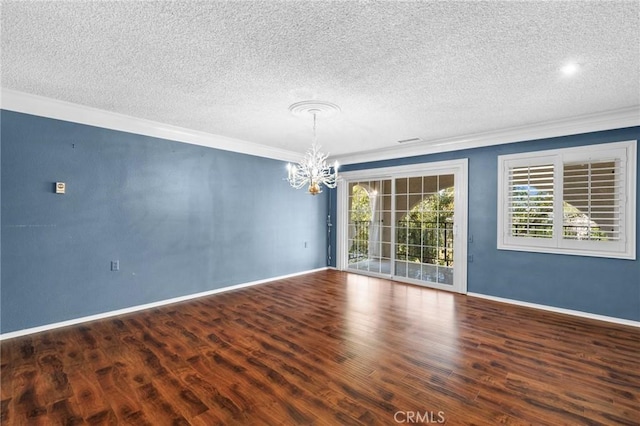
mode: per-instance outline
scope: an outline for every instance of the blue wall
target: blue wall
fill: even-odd
[[[640,261],[624,260],[497,250],[497,155],[628,140],[640,139],[640,127],[629,128],[495,146],[392,160],[342,166],[342,171],[349,171],[465,158],[469,158],[469,234],[473,242],[468,244],[468,253],[473,256],[473,262],[468,263],[468,291],[487,295],[631,320],[640,321]],[[640,212],[640,195],[637,195],[638,207]],[[640,226],[636,225],[637,234],[640,234]],[[335,197],[332,210],[335,216]],[[640,243],[640,236],[636,235],[636,241]],[[636,193],[640,185],[636,184]]]
[[[287,186],[283,162],[279,161],[6,111],[1,111],[0,238],[0,332],[5,333],[242,283],[325,266],[327,193],[315,198]],[[640,261],[505,251],[496,249],[497,155],[634,139],[640,139],[640,127],[623,129],[415,157],[343,166],[345,171],[464,158],[469,158],[469,234],[474,239],[467,247],[474,260],[468,264],[468,291],[523,301],[640,321]],[[67,182],[67,195],[57,195],[52,192],[55,180]],[[336,225],[336,191],[331,191],[331,219]],[[110,272],[110,261],[120,260],[119,272]],[[335,266],[335,225],[332,231],[332,261]]]
[[[5,333],[242,283],[326,266],[326,193],[314,198],[290,187],[284,179],[286,172],[284,162],[7,111],[1,111],[1,332]],[[67,182],[66,195],[55,195],[53,185],[57,180]],[[120,272],[110,271],[112,260],[120,260]]]

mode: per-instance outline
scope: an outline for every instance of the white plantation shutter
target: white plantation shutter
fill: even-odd
[[[514,167],[509,169],[508,205],[509,217],[509,235],[516,237],[553,238],[553,205],[554,183],[554,164],[544,164],[542,165]]]
[[[498,249],[635,259],[636,189],[636,151],[637,141],[622,142],[528,153],[499,156],[498,231]]]
[[[617,158],[610,161],[604,161],[564,164],[563,183],[563,238],[575,240],[608,241],[612,242],[621,240],[621,218],[624,199],[624,172],[621,161]]]

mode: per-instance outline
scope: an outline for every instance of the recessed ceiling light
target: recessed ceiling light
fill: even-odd
[[[565,65],[561,68],[561,72],[566,76],[570,76],[574,75],[578,72],[580,68],[579,64],[575,63],[576,62],[572,62]]]

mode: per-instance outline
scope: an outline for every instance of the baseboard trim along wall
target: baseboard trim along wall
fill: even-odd
[[[515,300],[476,293],[468,292],[467,296],[475,297],[499,302],[516,305],[553,312],[602,321],[623,325],[631,326],[640,328],[640,322],[631,320],[601,315],[580,311],[543,305]]]
[[[207,296],[275,281],[330,269],[338,270],[332,267],[325,267],[284,275],[220,288],[150,303],[97,314],[46,325],[0,334],[0,341],[64,327],[126,314]],[[579,311],[555,307],[476,293],[468,292],[467,296],[480,298],[510,304],[591,319],[640,328],[640,322]]]
[[[8,339],[69,326],[126,314],[189,300],[229,291],[262,284],[325,270],[328,268],[324,267],[290,274],[224,287],[212,290],[178,297],[136,306],[78,318],[31,328],[0,334],[0,341]]]

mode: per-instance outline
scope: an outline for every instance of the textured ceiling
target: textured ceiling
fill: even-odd
[[[447,2],[305,1],[52,2],[2,1],[2,87],[297,152],[304,152],[310,144],[312,122],[289,114],[288,105],[313,98],[339,104],[342,114],[318,123],[318,137],[323,149],[337,155],[396,147],[398,140],[420,137],[425,145],[434,140],[496,130],[640,105],[640,2]],[[564,76],[559,69],[570,60],[582,66],[574,77]]]

